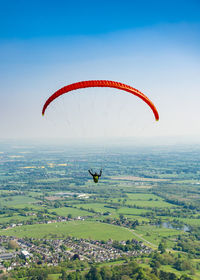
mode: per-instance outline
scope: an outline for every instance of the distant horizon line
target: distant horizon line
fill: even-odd
[[[72,138],[58,137],[60,138],[52,137],[32,137],[30,138],[26,137],[18,138],[20,137],[14,138],[0,138],[0,143],[6,143],[23,142],[33,144],[33,142],[37,143],[48,144],[64,144],[63,141],[66,144],[89,144],[94,145],[92,144],[105,145],[125,145],[133,146],[138,145],[145,146],[149,146],[160,145],[158,146],[167,145],[200,145],[200,136],[194,135],[196,136],[176,135],[171,136],[152,136],[146,137],[148,136],[142,137],[110,137],[106,138],[104,137]]]

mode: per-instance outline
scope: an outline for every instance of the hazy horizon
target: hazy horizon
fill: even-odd
[[[79,138],[59,138],[55,137],[49,138],[9,138],[5,139],[0,137],[0,144],[27,145],[51,145],[60,147],[64,145],[71,146],[87,146],[91,147],[94,146],[101,147],[118,146],[123,148],[127,146],[128,147],[135,147],[144,146],[149,147],[160,146],[158,147],[167,146],[200,146],[200,140],[197,136],[193,137],[176,136],[166,137],[138,137],[132,138],[134,137],[108,138],[83,138],[85,139]]]

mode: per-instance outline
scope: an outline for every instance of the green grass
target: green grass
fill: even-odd
[[[128,220],[133,221],[138,220],[139,223],[142,223],[144,221],[145,222],[149,222],[149,219],[145,217],[137,216],[136,215],[132,216],[129,215],[127,216]]]
[[[144,209],[130,208],[127,207],[123,207],[117,210],[117,213],[125,215],[137,215],[137,216],[147,212],[148,211]]]
[[[116,213],[116,209],[105,207],[107,204],[95,203],[88,203],[86,204],[76,204],[75,206],[79,208],[81,208],[81,207],[87,210],[88,209],[92,209],[97,212],[106,213],[104,212]]]
[[[167,208],[174,207],[174,205],[164,201],[160,200],[157,201],[153,200],[152,201],[146,200],[130,200],[128,199],[126,203],[126,205],[135,205],[141,207],[145,207],[156,208],[154,207],[161,208]]]
[[[176,274],[179,278],[182,275],[186,274],[187,275],[194,280],[198,280],[200,279],[200,275],[198,271],[195,274],[197,275],[192,275],[188,274],[191,272],[189,271],[179,271],[173,268],[169,265],[162,265],[160,268],[160,270],[162,270],[166,272],[170,272]]]
[[[31,197],[27,196],[23,196],[19,195],[21,196],[11,196],[10,198],[11,200],[3,198],[0,199],[0,204],[3,206],[15,206],[19,204],[30,203],[36,202],[39,201]]]
[[[36,183],[54,183],[62,181],[69,180],[69,178],[65,177],[67,178],[47,178],[43,179],[35,180]],[[58,173],[60,173],[59,171]]]
[[[38,210],[43,209],[43,206],[42,205],[38,205],[25,203],[23,204],[13,205],[12,208],[21,209],[25,208],[29,208],[29,210],[30,212],[32,208],[34,210]]]
[[[118,261],[113,261],[100,263],[95,264],[99,267],[106,266],[110,266],[121,265],[126,261],[122,260],[116,260]]]
[[[125,205],[135,205],[141,207],[148,207],[152,208],[156,207],[161,208],[169,207],[174,207],[174,205],[164,201],[162,198],[153,194],[135,193],[136,194],[131,193],[131,194],[129,193],[127,194],[128,198],[122,198],[116,198],[112,199],[113,204],[114,203],[122,203],[125,199],[126,199]],[[120,199],[120,202],[119,201],[119,200]]]
[[[160,200],[164,200],[163,199],[156,195],[152,194],[136,193],[132,193],[134,194],[127,194],[129,199],[134,200],[144,200],[146,201],[150,199],[156,200],[156,199]]]
[[[160,227],[153,226],[147,225],[149,226],[138,226],[136,230],[134,231],[148,241],[154,244],[159,245],[160,242],[163,238],[167,238],[167,247],[170,248],[174,243],[169,240],[175,238],[179,235],[184,234],[184,232],[179,230],[173,229],[160,228]]]
[[[187,179],[183,180],[176,180],[175,182],[179,184],[195,184],[199,183],[199,180],[197,179]]]
[[[29,191],[26,193],[30,196],[36,197],[36,198],[44,194],[40,191],[41,192],[35,191]]]
[[[60,279],[61,274],[49,274],[47,280],[56,280]]]
[[[116,209],[110,208],[105,206],[109,204],[101,203],[88,203],[86,204],[77,204],[74,206],[81,208],[81,207],[87,210],[93,209],[95,211],[101,213],[110,212],[111,214],[112,215],[100,217],[102,218],[100,219],[113,218],[119,218],[119,214],[122,214],[132,220],[139,219],[137,220],[144,221],[150,221],[146,218],[140,217],[140,214],[147,212],[147,210],[142,209],[130,208],[126,207],[122,207],[118,209]],[[80,214],[79,216],[81,216]]]
[[[24,216],[16,215],[16,214],[10,217],[6,217],[5,215],[0,215],[0,224],[7,223],[18,223],[22,221],[33,219],[36,217],[34,216]]]
[[[200,219],[185,218],[175,218],[178,220],[182,221],[184,224],[194,226],[200,226]]]
[[[100,240],[107,240],[111,238],[114,240],[123,240],[132,239],[134,236],[128,229],[121,227],[102,223],[89,221],[71,221],[69,222],[58,223],[46,224],[42,224],[28,225],[22,226],[7,230],[1,230],[0,235],[4,235],[22,237],[45,238],[50,238],[54,235],[57,235],[58,238],[64,238],[70,235],[79,238],[88,238]]]
[[[83,216],[92,216],[95,214],[87,211],[74,208],[68,207],[62,207],[60,208],[49,209],[50,212],[55,212],[59,215],[61,216],[65,216],[65,217],[69,214],[71,214],[74,219],[74,217]]]

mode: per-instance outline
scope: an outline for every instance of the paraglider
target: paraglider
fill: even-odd
[[[53,101],[60,96],[71,91],[84,88],[97,87],[102,87],[115,88],[123,91],[128,92],[138,97],[146,103],[151,109],[157,122],[159,119],[159,115],[157,110],[155,106],[152,102],[148,97],[138,90],[128,85],[118,82],[106,80],[91,80],[87,81],[83,81],[71,84],[68,85],[58,90],[49,97],[46,101],[43,107],[42,111],[42,115],[44,115],[47,108],[50,104]],[[88,170],[91,176],[92,176],[95,183],[98,183],[99,178],[102,174],[102,169],[99,174],[91,172],[92,171]]]
[[[155,106],[150,99],[141,92],[138,90],[132,87],[122,83],[113,81],[103,80],[92,80],[88,81],[84,81],[71,84],[64,87],[55,92],[55,93],[48,98],[43,107],[42,114],[43,116],[45,113],[46,109],[52,101],[59,97],[60,96],[71,91],[83,88],[96,87],[105,87],[114,88],[128,92],[140,98],[141,99],[150,107],[154,114],[156,121],[160,120],[159,119],[159,115],[157,110]]]
[[[101,168],[99,175],[96,171],[94,174],[91,170],[88,170],[88,171],[93,178],[94,182],[97,183],[98,183],[99,177],[101,177],[102,173],[102,169]]]

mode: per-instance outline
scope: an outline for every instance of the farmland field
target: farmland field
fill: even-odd
[[[155,201],[153,200],[129,200],[129,198],[126,202],[126,205],[133,205],[141,207],[145,207],[154,208],[154,207],[161,208],[169,208],[173,207],[173,205],[169,203],[162,200]]]
[[[10,199],[4,199],[0,198],[0,204],[3,206],[8,206],[19,205],[25,203],[33,203],[37,201],[36,199],[35,201],[35,199],[28,196],[14,196],[12,197],[8,198]]]
[[[74,217],[83,216],[93,216],[94,214],[90,212],[74,208],[68,207],[60,207],[62,208],[54,209],[49,209],[50,213],[52,210],[52,212],[56,212],[58,215],[62,216],[66,216],[70,214],[71,214],[74,219]]]
[[[107,240],[111,238],[114,240],[124,240],[133,238],[133,234],[127,229],[112,225],[104,224],[98,222],[82,221],[72,221],[65,223],[59,223],[34,225],[22,226],[13,229],[5,230],[1,230],[0,235],[12,235],[19,237],[48,238],[52,238],[53,236],[59,238],[65,238],[69,236],[73,236],[79,238],[88,238],[100,240]]]
[[[101,212],[103,213],[108,211],[112,213],[114,213],[117,211],[114,209],[106,207],[107,204],[95,203],[91,203],[89,204],[76,204],[75,206],[79,208],[90,209],[88,210],[92,209],[97,212]]]
[[[169,246],[173,243],[168,240],[175,238],[179,235],[184,234],[184,232],[180,230],[173,229],[169,229],[155,226],[140,226],[134,231],[138,234],[143,237],[150,242],[157,245],[160,243],[163,238],[166,238],[168,241],[167,246],[168,245]]]

